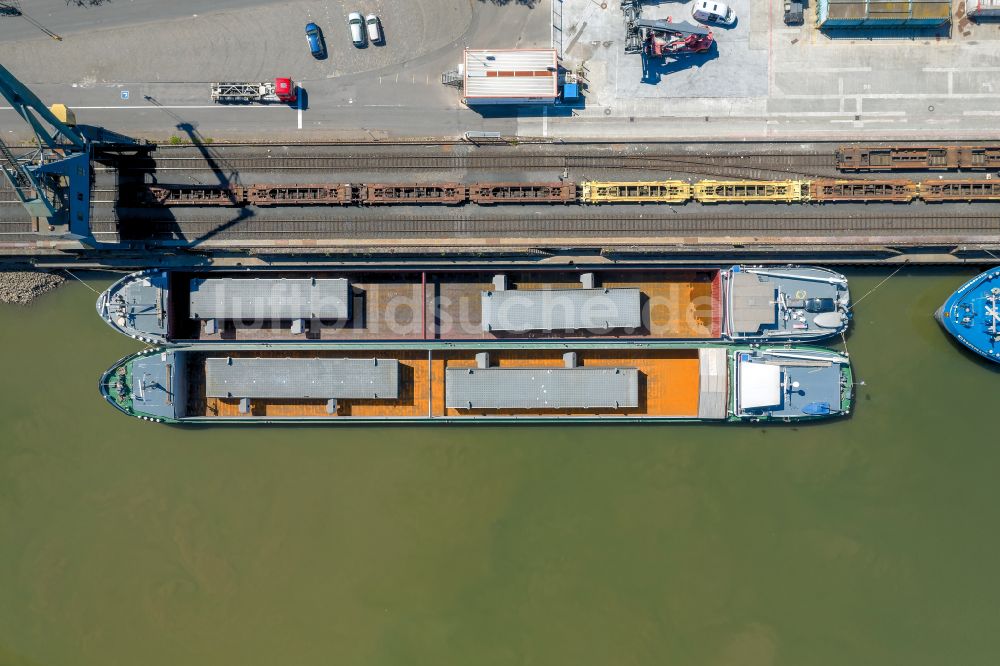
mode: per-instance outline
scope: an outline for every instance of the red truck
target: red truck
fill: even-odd
[[[212,101],[218,103],[259,103],[278,102],[290,104],[297,102],[297,89],[291,78],[277,78],[272,82],[223,82],[213,83],[211,93]]]

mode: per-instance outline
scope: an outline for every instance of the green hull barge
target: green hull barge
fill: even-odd
[[[145,350],[120,360],[100,378],[100,394],[121,413],[152,422],[177,424],[414,423],[687,422],[797,422],[848,415],[852,409],[854,380],[847,355],[818,347],[617,342],[604,340],[567,343],[494,342],[342,344],[195,344]]]

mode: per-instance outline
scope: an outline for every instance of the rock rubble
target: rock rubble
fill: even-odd
[[[0,303],[27,304],[40,295],[56,288],[65,282],[65,278],[51,273],[40,271],[0,271]]]

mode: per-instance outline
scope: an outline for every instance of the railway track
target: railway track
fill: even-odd
[[[444,155],[422,156],[391,155],[230,157],[220,155],[211,163],[203,157],[152,155],[153,165],[121,166],[123,172],[153,169],[157,172],[208,171],[268,173],[282,171],[305,172],[348,171],[352,172],[419,171],[478,171],[514,170],[529,171],[556,170],[638,170],[697,174],[756,179],[764,179],[767,174],[817,175],[815,169],[835,172],[836,162],[833,153],[755,154],[739,156],[693,156],[687,153],[654,155]],[[99,173],[114,169],[102,166],[96,168]]]
[[[499,217],[468,216],[450,217],[418,216],[405,219],[351,220],[318,220],[292,216],[266,220],[250,218],[223,223],[163,221],[127,222],[122,224],[122,238],[134,240],[196,240],[210,238],[218,240],[267,239],[354,239],[391,240],[395,239],[484,237],[499,238],[549,238],[556,236],[597,237],[636,238],[656,236],[726,236],[749,237],[757,235],[821,235],[834,237],[854,234],[928,238],[966,234],[978,235],[1000,233],[1000,219],[987,215],[950,216],[946,215],[917,215],[895,216],[864,214],[852,216],[781,217],[771,216],[722,217],[710,215],[689,216],[645,214],[590,216],[546,215],[537,218],[515,220]]]
[[[117,203],[118,190],[115,188],[93,188],[91,191],[91,203],[113,204]],[[21,201],[17,199],[12,189],[0,187],[0,206],[8,206],[21,205]]]

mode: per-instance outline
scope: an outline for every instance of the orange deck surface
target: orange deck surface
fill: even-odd
[[[642,328],[637,331],[618,331],[589,335],[584,331],[574,332],[578,337],[631,338],[709,339],[718,335],[713,330],[713,315],[718,319],[720,303],[713,302],[713,272],[619,272],[605,274],[600,286],[608,288],[637,288],[642,294]],[[481,292],[494,288],[490,282],[465,282],[452,279],[429,283],[427,290],[428,339],[459,338],[498,339],[554,337],[539,331],[524,334],[482,332]],[[522,279],[510,284],[513,289],[531,290],[580,288],[580,282],[567,279],[543,279],[531,274],[530,279]]]
[[[486,273],[429,275],[425,295],[419,274],[352,281],[352,321],[332,322],[310,322],[308,335],[294,337],[289,330],[291,322],[258,322],[250,326],[228,320],[216,334],[206,335],[203,323],[188,321],[185,325],[192,336],[205,340],[362,340],[423,339],[426,325],[426,339],[476,339],[565,337],[548,332],[536,331],[524,334],[482,332],[481,292],[494,288]],[[611,288],[638,288],[642,293],[642,327],[636,331],[574,332],[572,337],[631,338],[709,339],[718,335],[713,329],[713,318],[722,315],[712,297],[712,278],[719,273],[710,270],[698,271],[679,270],[675,271],[613,271],[599,272],[601,286]],[[581,284],[574,273],[544,274],[537,272],[511,273],[511,288],[528,290],[549,289],[579,289]]]
[[[577,352],[578,364],[584,367],[604,366],[635,367],[640,371],[639,407],[635,409],[557,410],[458,410],[445,408],[445,369],[449,367],[470,367],[475,365],[475,350],[437,352],[429,363],[427,351],[331,351],[276,352],[268,355],[313,357],[318,355],[340,358],[379,356],[397,358],[400,364],[400,395],[396,400],[340,400],[336,415],[326,414],[326,400],[268,400],[256,399],[251,402],[251,414],[255,416],[308,417],[335,418],[348,416],[365,417],[426,417],[430,411],[434,416],[561,415],[632,415],[692,417],[697,415],[699,394],[699,361],[697,350],[623,350],[586,350]],[[563,350],[490,350],[491,367],[561,367]],[[192,384],[189,413],[207,416],[240,416],[238,399],[204,398],[203,376],[196,367],[191,375]]]

